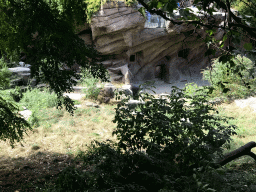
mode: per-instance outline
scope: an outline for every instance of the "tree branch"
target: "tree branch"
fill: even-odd
[[[195,24],[197,24],[204,27],[211,28],[215,27],[216,28],[220,28],[225,30],[227,29],[224,25],[224,27],[216,25],[209,24],[205,24],[199,21],[193,21],[189,20],[185,21],[174,21],[174,20],[169,18],[162,13],[164,12],[160,10],[150,9],[149,10],[149,6],[142,0],[138,0],[139,3],[144,6],[146,10],[150,12],[152,14],[156,14],[167,20],[171,22],[175,25],[176,24],[180,25],[184,23],[197,25]],[[242,24],[242,22],[241,18],[238,17],[233,14],[231,10],[230,11],[230,20],[233,19],[236,23],[229,22],[230,27],[235,26],[235,27],[239,27],[241,28],[250,34],[251,36],[256,38],[256,32],[255,34],[256,28],[252,27]],[[228,9],[227,6],[223,2],[219,0],[215,0],[215,1],[219,7],[227,11],[228,13]],[[230,7],[229,8],[230,10]]]

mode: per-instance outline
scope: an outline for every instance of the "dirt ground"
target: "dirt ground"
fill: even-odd
[[[199,86],[202,86],[209,85],[211,84],[207,81],[205,80],[201,80],[203,79],[199,77],[194,77],[190,78],[187,78],[177,82],[170,84],[172,83],[167,83],[162,80],[158,79],[153,79],[150,81],[155,81],[155,82],[154,86],[157,88],[153,88],[157,95],[164,93],[171,93],[172,87],[173,86],[175,86],[181,89],[185,88],[185,85],[189,83],[196,83],[198,87]],[[139,85],[140,84],[144,82],[136,82],[135,85]],[[153,94],[153,92],[151,91],[147,91],[146,89],[146,92]]]

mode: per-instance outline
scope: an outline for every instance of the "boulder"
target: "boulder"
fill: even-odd
[[[127,105],[129,109],[135,109],[138,104],[145,104],[145,102],[137,100],[130,100],[126,103],[126,107]]]
[[[133,93],[131,87],[132,89],[132,85],[124,85],[121,90],[124,94],[126,96],[133,96]]]
[[[24,119],[27,120],[28,120],[31,115],[32,115],[32,111],[28,110],[29,109],[24,108],[24,111],[19,111],[19,115],[20,113]]]
[[[16,67],[12,68],[8,68],[10,69],[8,70],[12,72],[11,81],[11,87],[26,85],[28,85],[30,78],[30,68],[26,67]],[[34,80],[32,80],[31,83],[32,86],[35,86],[36,85],[36,81]],[[21,64],[25,66],[23,63]]]
[[[113,86],[109,85],[104,85],[106,86],[102,89],[101,89],[99,94],[97,98],[97,100],[101,103],[107,103],[111,100],[110,99],[114,98],[114,90]]]
[[[128,64],[126,64],[120,67],[118,67],[108,68],[108,70],[109,72],[111,77],[111,81],[117,81],[121,78],[122,78],[122,82],[126,84],[127,85],[129,85],[131,83],[132,75],[128,67]]]

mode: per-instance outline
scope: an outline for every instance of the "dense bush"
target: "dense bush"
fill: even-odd
[[[31,110],[34,111],[39,109],[46,108],[56,107],[57,105],[57,96],[55,93],[48,91],[50,90],[46,88],[42,91],[41,91],[38,89],[28,89],[23,95],[22,99],[21,99],[19,104],[26,107]]]
[[[209,81],[214,88],[216,89],[213,94],[218,95],[222,94],[223,95],[227,97],[237,98],[241,98],[252,95],[256,86],[256,79],[251,79],[250,77],[252,74],[255,75],[255,69],[251,60],[245,57],[242,57],[238,55],[233,61],[237,66],[236,67],[238,71],[240,71],[243,76],[243,78],[240,77],[236,71],[236,73],[230,70],[230,63],[226,63],[226,64],[219,62],[218,63],[218,59],[215,60],[213,65],[213,69],[207,69],[203,71],[203,77],[204,79]],[[222,93],[220,87],[216,83],[220,81],[224,83],[226,87],[230,89],[230,91],[226,93]],[[244,82],[248,82],[251,87],[251,89],[250,90],[246,88]]]
[[[140,152],[129,152],[123,153],[118,149],[114,143],[110,141],[106,142],[100,142],[94,141],[89,147],[87,152],[81,152],[74,161],[84,162],[83,164],[78,166],[71,166],[63,170],[56,178],[46,185],[44,189],[38,187],[38,191],[65,192],[104,191],[132,191],[145,191],[174,192],[181,191],[185,192],[198,191],[214,191],[211,186],[213,186],[221,190],[225,184],[225,177],[221,175],[217,172],[212,170],[207,170],[207,173],[200,168],[193,171],[193,175],[181,175],[177,174],[178,167],[173,161],[159,153],[157,153],[150,155]],[[219,185],[210,179],[214,176],[221,185]]]
[[[20,114],[16,113],[18,112],[18,108],[14,103],[4,99],[0,96],[0,140],[6,141],[10,141],[11,146],[15,146],[14,145],[15,142],[19,142],[23,137],[27,130],[30,129],[30,125],[22,118]]]
[[[96,86],[98,84],[100,80],[96,78],[93,77],[91,73],[87,70],[86,69],[82,69],[81,74],[81,84],[87,88],[83,89],[83,93],[87,94],[86,95],[86,98],[91,99],[92,99],[96,100],[100,92],[101,88]]]
[[[159,158],[159,156],[151,156],[138,152],[132,154],[126,153],[121,153],[112,142],[107,142],[100,143],[96,141],[90,146],[88,152],[79,154],[77,158],[85,163],[80,168],[70,167],[61,172],[57,179],[54,181],[54,185],[48,185],[46,192],[47,191],[105,191],[157,191],[163,188],[174,189],[178,187],[179,183],[175,185],[175,181],[173,173],[175,173],[175,164],[167,159],[163,158]]]
[[[132,110],[128,105],[127,107],[125,101],[121,102],[116,109],[116,115],[114,121],[117,125],[117,129],[112,133],[116,135],[119,141],[118,146],[125,151],[129,150],[134,151],[145,149],[149,155],[156,151],[168,156],[168,158],[177,161],[181,171],[191,171],[192,167],[196,167],[202,165],[206,162],[211,162],[219,155],[221,155],[223,146],[231,141],[231,136],[236,133],[234,130],[235,126],[225,126],[224,123],[228,123],[227,118],[218,116],[217,111],[214,111],[213,107],[207,104],[208,102],[204,94],[199,94],[195,97],[191,97],[185,94],[180,90],[173,86],[172,94],[165,99],[157,99],[150,95],[141,93],[141,97],[145,104],[139,104],[132,114]],[[190,105],[185,105],[185,99],[191,99]]]
[[[0,91],[1,89],[5,89],[9,88],[10,83],[10,79],[11,73],[8,69],[8,67],[6,63],[2,57],[0,60]]]
[[[16,86],[14,90],[10,91],[10,95],[13,99],[15,102],[19,102],[23,96],[23,94],[20,88],[21,87]]]

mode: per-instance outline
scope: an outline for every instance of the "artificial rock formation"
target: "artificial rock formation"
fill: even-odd
[[[101,63],[109,70],[111,81],[121,81],[127,84],[138,81],[145,80],[150,80],[156,78],[160,78],[169,83],[181,80],[190,76],[201,76],[201,70],[210,65],[210,59],[204,56],[207,47],[202,39],[206,34],[204,28],[194,30],[194,25],[173,25],[171,22],[159,23],[163,21],[158,20],[158,26],[166,26],[163,28],[145,28],[147,23],[145,18],[138,11],[137,7],[127,7],[124,2],[113,3],[108,1],[103,7],[103,9],[93,16],[91,24],[85,31],[91,30],[91,36],[80,31],[80,36],[86,43],[93,44],[98,51],[103,55],[108,55],[112,58]],[[222,13],[215,13],[213,17],[208,17],[208,24],[214,19],[220,23],[225,18]],[[215,37],[218,41],[223,37],[223,33],[220,29]],[[185,34],[195,32],[189,36]]]

